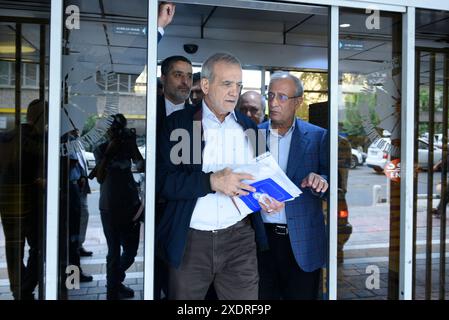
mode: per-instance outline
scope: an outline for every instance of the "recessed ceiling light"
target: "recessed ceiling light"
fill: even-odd
[[[0,54],[15,54],[15,49],[16,49],[15,45],[11,44],[4,43],[0,43]],[[22,48],[22,53],[24,54],[28,53],[32,53],[36,51],[33,47],[23,45]]]
[[[351,26],[350,24],[346,23],[342,24],[340,24],[340,27],[343,28],[347,28]]]

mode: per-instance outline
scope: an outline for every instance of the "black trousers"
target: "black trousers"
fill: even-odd
[[[14,299],[18,300],[31,299],[33,291],[38,283],[39,275],[39,261],[40,251],[38,235],[40,223],[39,215],[42,214],[36,190],[19,185],[13,185],[9,186],[0,186],[0,211],[5,239],[5,249],[10,287]],[[25,241],[27,241],[29,248],[29,255],[26,266],[23,262]]]
[[[311,272],[305,272],[300,268],[295,259],[288,234],[283,234],[287,230],[284,224],[280,228],[276,228],[277,225],[266,223],[265,227],[268,239],[270,249],[262,252],[258,252],[259,278],[260,276],[259,287],[259,299],[264,300],[277,300],[281,299],[290,300],[315,300],[318,296],[320,274],[321,268]]]
[[[69,193],[68,198],[69,209],[68,216],[69,246],[69,264],[79,267],[81,272],[79,250],[80,228],[81,202],[79,184],[75,181],[71,181],[69,184]]]
[[[139,244],[140,232],[140,223],[134,223],[131,221],[125,223],[115,216],[119,214],[116,212],[101,210],[101,218],[104,232],[108,246],[107,263],[107,290],[109,294],[117,293],[118,286],[123,282],[126,276],[125,271],[134,263]]]

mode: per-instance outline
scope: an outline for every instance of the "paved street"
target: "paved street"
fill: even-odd
[[[386,299],[388,286],[389,241],[390,233],[390,204],[382,201],[386,201],[388,192],[386,175],[377,174],[370,168],[363,166],[349,171],[347,200],[349,213],[349,221],[353,227],[353,232],[344,247],[344,261],[338,268],[338,297],[344,299]],[[425,252],[427,216],[426,215],[427,205],[425,197],[427,190],[427,172],[419,173],[418,182],[418,194],[422,194],[422,199],[418,199],[417,230],[417,262],[416,299],[424,299]],[[433,217],[432,222],[433,239],[432,282],[432,297],[437,299],[439,254],[440,220]],[[380,289],[368,290],[365,283],[370,273],[366,273],[367,267],[378,266],[380,273]],[[380,203],[373,200],[373,185],[380,185]],[[435,173],[434,187],[440,180],[440,173]],[[432,207],[436,207],[440,200],[436,199]],[[446,262],[446,276],[449,270],[449,263]],[[446,279],[446,286],[449,285],[449,275]],[[449,240],[445,241],[449,248]],[[445,256],[449,258],[448,252]]]

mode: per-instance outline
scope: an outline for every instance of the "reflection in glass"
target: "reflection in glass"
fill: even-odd
[[[338,276],[337,293],[338,299],[398,299],[399,271],[399,221],[400,180],[398,176],[400,161],[400,140],[401,40],[401,17],[397,13],[379,12],[380,28],[368,28],[365,22],[368,16],[363,10],[340,9],[340,22],[351,24],[348,28],[340,29],[339,48],[339,101],[338,122],[339,126],[338,215]]]
[[[1,48],[0,53],[0,208],[1,225],[0,240],[0,263],[5,266],[0,267],[0,286],[9,286],[9,290],[1,290],[0,299],[32,300],[43,297],[43,266],[45,231],[46,165],[48,106],[46,99],[46,78],[48,43],[45,42],[48,32],[48,26],[36,24],[25,24],[22,19],[20,23],[0,23]]]
[[[117,161],[113,147],[107,148],[111,139],[107,132],[113,123],[113,115],[123,114],[127,121],[126,127],[120,128],[120,132],[133,132],[133,138],[124,143],[129,146],[133,145],[133,159],[142,158],[145,143],[146,93],[138,94],[134,91],[135,80],[143,72],[147,57],[147,35],[145,31],[147,22],[147,1],[131,0],[125,4],[115,1],[104,2],[101,6],[91,1],[74,1],[66,0],[64,6],[76,5],[80,10],[80,20],[79,29],[68,29],[64,26],[63,39],[62,74],[63,84],[61,112],[61,189],[59,273],[59,298],[64,299],[92,299],[143,298],[143,232],[139,222],[135,224],[132,234],[121,228],[125,218],[139,209],[140,196],[137,192],[142,180],[141,174],[136,171],[141,165],[131,160],[128,149],[124,161]],[[102,159],[109,159],[103,164],[107,171],[105,180],[97,178]],[[115,209],[114,223],[109,223],[111,216],[105,213]],[[125,200],[127,193],[134,201],[132,206]],[[120,257],[128,262],[116,267]],[[127,245],[132,240],[132,254]],[[117,215],[120,221],[116,223]]]

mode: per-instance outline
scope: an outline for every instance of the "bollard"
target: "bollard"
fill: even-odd
[[[379,185],[375,185],[374,184],[372,193],[373,199],[372,206],[374,206],[381,202],[380,196],[381,186]]]

